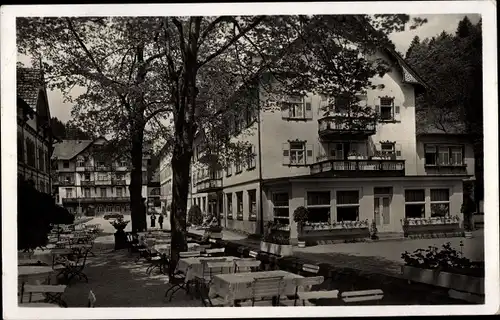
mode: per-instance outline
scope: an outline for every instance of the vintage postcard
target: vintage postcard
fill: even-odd
[[[486,1],[230,3],[2,6],[1,21],[3,309],[5,319],[57,319],[251,317],[496,314],[499,306],[498,119],[495,3]]]

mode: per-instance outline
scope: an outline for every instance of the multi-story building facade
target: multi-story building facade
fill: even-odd
[[[471,145],[460,135],[439,135],[417,131],[415,96],[419,92],[428,88],[423,81],[397,53],[389,49],[378,52],[375,57],[384,59],[392,65],[391,71],[380,77],[373,78],[372,82],[376,87],[359,96],[362,105],[373,109],[375,116],[362,126],[347,126],[345,110],[340,97],[326,97],[310,93],[303,98],[286,98],[280,101],[271,101],[265,90],[259,86],[259,106],[269,102],[277,107],[278,112],[269,108],[242,112],[230,121],[230,133],[235,141],[245,141],[250,145],[245,156],[223,168],[213,166],[213,159],[204,146],[204,135],[202,131],[196,136],[191,171],[190,204],[198,204],[203,212],[220,215],[222,227],[253,233],[262,233],[266,222],[273,221],[290,225],[291,240],[297,240],[297,228],[292,216],[296,208],[304,206],[309,210],[309,222],[328,223],[355,221],[375,222],[379,233],[403,233],[402,221],[406,218],[428,218],[440,216],[457,216],[462,220],[463,184],[474,176],[474,159]],[[171,172],[168,158],[162,158],[162,199],[171,202]],[[326,105],[335,107],[325,111]]]
[[[381,77],[372,78],[372,83],[378,87],[359,97],[364,105],[373,109],[377,115],[372,123],[368,122],[362,127],[345,126],[346,116],[340,99],[310,94],[303,98],[291,98],[273,102],[282,112],[272,112],[267,109],[243,113],[231,122],[234,139],[250,143],[249,155],[221,170],[217,168],[213,170],[203,165],[209,157],[203,151],[202,137],[196,143],[192,172],[192,201],[211,212],[221,214],[223,227],[261,234],[265,221],[274,221],[290,225],[291,238],[297,240],[297,229],[292,217],[294,210],[300,206],[308,207],[310,222],[374,221],[379,232],[402,232],[402,218],[427,218],[446,215],[461,217],[461,206],[463,198],[463,181],[474,175],[472,147],[460,137],[447,135],[416,134],[415,98],[417,90],[425,90],[426,85],[396,52],[389,50],[378,52],[377,56],[392,64],[392,70]],[[334,100],[335,109],[326,111],[323,107],[328,98]],[[259,88],[260,105],[269,98],[263,89]]]
[[[41,192],[51,194],[51,176],[50,157],[53,150],[53,137],[50,124],[50,110],[44,81],[43,72],[37,69],[25,68],[17,68],[17,145],[18,167],[18,179],[31,181],[37,190]]]
[[[147,192],[148,192],[147,200],[148,212],[151,212],[160,213],[161,209],[160,189],[159,168],[158,168],[152,172],[151,177],[148,182]]]
[[[107,142],[106,138],[101,137],[94,140],[64,140],[55,146],[52,160],[57,172],[58,202],[72,212],[78,212],[90,214],[102,214],[106,212],[119,212],[125,214],[130,213],[130,194],[129,190],[131,167],[130,161],[125,158],[107,156],[108,153],[102,153]],[[142,165],[142,195],[145,201],[148,193],[147,187],[148,181],[147,171],[149,154],[145,152]]]
[[[170,211],[170,208],[172,200],[172,179],[171,157],[164,153],[160,157],[159,171],[160,187],[160,191],[161,211],[165,207],[167,211]],[[188,211],[193,203],[191,195],[191,185],[190,183],[187,204]]]

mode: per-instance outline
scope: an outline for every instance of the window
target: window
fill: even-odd
[[[393,156],[395,153],[395,144],[393,143],[381,143],[381,154],[384,155],[388,155]]]
[[[35,147],[34,143],[31,139],[27,139],[26,142],[27,163],[30,166],[35,167],[36,164],[34,163],[36,162],[35,155]],[[69,168],[69,163],[68,166]]]
[[[66,196],[67,198],[71,198],[73,197],[72,188],[66,188]]]
[[[202,197],[202,212],[205,213],[206,213],[206,197]]]
[[[79,167],[83,167],[85,166],[85,162],[83,158],[81,157],[80,156],[77,160],[77,162],[76,166]]]
[[[425,166],[436,166],[434,165],[442,166],[449,166],[447,165],[455,166],[459,166],[464,165],[463,146],[451,146],[429,145],[425,145]]]
[[[105,173],[98,173],[98,181],[104,181],[108,180],[108,175]]]
[[[359,191],[354,190],[352,191],[337,191],[336,198],[337,221],[341,222],[342,221],[357,221],[359,216]]]
[[[449,215],[449,189],[430,189],[431,197],[431,217],[443,217]]]
[[[107,192],[106,188],[100,188],[100,196],[103,197],[107,197],[107,193],[106,190]]]
[[[122,167],[126,167],[128,166],[128,162],[125,160],[121,160],[119,164],[121,168]]]
[[[239,220],[243,220],[243,192],[238,192],[236,193],[237,205],[237,219]]]
[[[272,197],[273,205],[273,212],[274,222],[277,222],[283,224],[289,224],[289,197],[288,193],[274,193]]]
[[[392,98],[387,97],[384,97],[380,98],[380,115],[379,115],[381,120],[393,120],[394,118],[393,109],[394,103],[394,99]]]
[[[96,164],[97,167],[104,167],[105,165],[106,164],[102,161],[97,161]]]
[[[312,119],[312,106],[311,101],[306,101],[306,99],[299,97],[292,97],[285,101],[281,102],[282,118],[287,119]]]
[[[227,178],[228,177],[232,175],[232,163],[230,162],[229,161],[226,165],[225,170]]]
[[[226,193],[227,207],[227,217],[228,219],[232,219],[232,193],[228,193],[227,195]]]
[[[305,165],[305,143],[303,142],[291,142],[290,145],[290,164],[295,165]]]
[[[116,193],[117,197],[122,197],[123,195],[123,189],[121,187],[117,187],[116,189]]]
[[[84,181],[90,181],[90,173],[85,173],[84,176]]]
[[[349,113],[349,100],[348,96],[342,96],[342,95],[335,98],[335,112],[338,113],[346,114]]]
[[[344,144],[342,143],[332,143],[329,145],[329,149],[330,155],[329,153],[330,158],[338,160],[343,160],[344,158]]]
[[[256,190],[250,190],[248,191],[249,207],[249,220],[256,220],[257,216],[256,197]]]
[[[91,194],[90,193],[90,188],[84,188],[84,197],[86,198],[90,198]]]
[[[330,191],[322,191],[320,192],[307,192],[307,208],[309,213],[308,216],[308,222],[326,222],[330,221]]]
[[[65,160],[64,162],[63,160],[63,168],[69,168],[69,161]]]
[[[21,136],[18,136],[17,139],[17,151],[18,161],[23,162],[23,164],[25,160],[24,157],[24,141]]]
[[[247,148],[246,153],[246,161],[247,169],[249,170],[254,169],[256,165],[255,160],[256,154],[255,156],[254,150],[254,146],[251,146]]]
[[[425,215],[425,189],[419,189],[417,190],[405,190],[405,218],[423,218]]]
[[[235,173],[238,174],[242,172],[242,165],[241,161],[242,161],[241,157],[239,154],[235,157],[237,157],[235,163]]]

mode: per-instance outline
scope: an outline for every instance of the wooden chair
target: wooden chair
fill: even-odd
[[[352,291],[342,292],[340,297],[343,302],[347,304],[364,304],[366,303],[371,304],[372,301],[377,301],[377,303],[382,299],[384,295],[382,290],[378,289],[374,289],[372,290],[368,290]]]
[[[296,288],[295,295],[293,300],[282,300],[280,304],[287,306],[296,306],[301,304],[303,306],[313,306],[316,305],[312,303],[308,300],[319,299],[338,299],[339,290],[333,290],[327,291],[323,290],[319,291],[310,291],[310,287],[317,285],[322,284],[324,280],[324,276],[316,276],[314,277],[307,277],[294,279],[295,284]]]
[[[235,267],[235,273],[249,272],[253,272],[257,271],[261,264],[261,260],[249,259],[239,259],[241,260],[236,260],[234,261]]]
[[[66,289],[67,285],[50,285],[38,284],[36,285],[24,285],[23,292],[29,294],[29,302],[31,302],[33,294],[39,293],[44,295],[47,303],[55,303],[63,307],[67,307],[67,304],[62,300],[62,296]],[[21,304],[22,302],[23,296],[21,296]]]
[[[284,291],[284,284],[283,277],[281,276],[279,277],[266,277],[256,278],[252,283],[252,297],[250,301],[241,302],[239,305],[242,306],[255,306],[256,302],[260,306],[268,306],[270,301],[274,304],[279,305],[281,295],[283,295]]]
[[[178,270],[178,266],[179,260],[183,258],[198,257],[201,255],[201,251],[189,251],[187,252],[179,252],[179,259],[177,259],[177,264],[173,276],[169,280],[171,287],[167,290],[165,294],[165,298],[169,298],[168,297],[169,292],[171,292],[170,298],[167,300],[171,301],[175,293],[179,290],[185,290],[189,295],[189,286],[192,284],[188,281],[186,281],[186,275],[182,271]]]
[[[224,259],[220,259],[214,260],[202,260],[202,273],[201,277],[195,276],[196,290],[200,295],[204,306],[206,306],[206,299],[209,299],[208,295],[209,293],[209,287],[212,280],[215,275],[231,272],[234,266],[232,261],[228,261]]]

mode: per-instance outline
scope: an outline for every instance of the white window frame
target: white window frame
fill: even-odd
[[[99,172],[98,175],[98,181],[106,181],[108,180],[108,176],[107,173],[103,173]]]
[[[431,213],[430,211],[431,217],[433,217],[432,213],[432,205],[435,204],[447,204],[448,206],[448,212],[446,216],[445,214],[445,217],[449,217],[450,215],[450,202],[451,190],[448,188],[442,188],[437,187],[433,188],[430,188],[430,198],[429,196],[430,202],[430,207]],[[434,190],[447,190],[448,194],[448,200],[446,201],[433,201],[432,198],[432,191]]]
[[[332,191],[330,190],[307,190],[305,200],[306,198],[306,208],[327,208],[329,209],[329,213],[328,218],[326,222],[330,222],[331,218],[331,210],[332,212],[331,203]],[[309,193],[328,193],[328,204],[320,204],[312,205],[314,204],[309,204]]]
[[[103,198],[107,197],[107,188],[103,187],[100,187],[102,188],[98,188],[100,189],[99,194],[100,197]],[[104,189],[104,194],[103,192]]]
[[[233,198],[233,193],[227,193],[225,194],[226,200],[226,207],[227,215],[226,215],[228,219],[233,219]]]
[[[395,118],[394,98],[388,97],[381,97],[379,98],[380,112],[380,117],[381,121],[393,121]],[[390,117],[388,118],[382,118],[382,112],[383,108],[389,108],[390,110]],[[386,104],[382,104],[383,99],[389,99],[391,100],[391,104],[390,105]]]
[[[344,188],[342,189],[338,189],[334,190],[335,200],[335,221],[337,222],[341,222],[338,218],[338,208],[353,207],[357,207],[358,209],[358,213],[357,220],[359,220],[359,218],[360,212],[359,212],[361,196],[362,196],[362,191],[359,189],[352,189]],[[356,204],[339,204],[338,198],[338,192],[351,192],[355,190],[358,194],[358,203]],[[346,220],[345,220],[343,221],[348,221]],[[357,221],[355,220],[354,220],[352,221]]]
[[[395,156],[396,151],[395,150],[395,143],[393,142],[389,142],[385,143],[381,143],[381,153],[382,155],[386,155]],[[386,147],[385,149],[383,148]],[[390,148],[387,148],[388,147]]]
[[[290,165],[306,165],[306,143],[302,141],[298,141],[300,142],[289,142],[289,149]],[[296,146],[301,145],[301,149],[297,149],[299,148],[293,149],[292,146],[294,144],[296,144]],[[301,154],[302,152],[302,161],[298,161],[300,152]],[[294,155],[295,157],[295,162],[294,159]]]
[[[71,188],[66,188],[65,190],[66,194],[66,197],[69,198],[73,198],[73,189]]]
[[[426,166],[463,166],[465,163],[464,157],[465,149],[463,145],[455,144],[441,144],[437,143],[433,144],[424,144],[424,158]],[[427,163],[426,154],[434,154],[435,164],[431,164]],[[447,163],[441,161],[441,154],[447,154]],[[460,155],[459,159],[459,163],[454,163],[453,158],[456,154]]]
[[[329,151],[328,158],[330,159],[339,160],[343,160],[345,159],[345,155],[344,144],[340,142],[332,142],[328,144],[328,153]],[[340,150],[336,147],[341,146]],[[331,152],[334,151],[334,153]],[[339,155],[340,152],[340,157]]]
[[[404,204],[405,211],[404,213],[404,217],[407,218],[406,211],[406,205],[424,205],[424,212],[422,217],[420,218],[425,218],[426,214],[426,189],[424,188],[407,188],[403,190]],[[424,200],[422,201],[407,201],[406,196],[406,191],[423,191],[424,193]]]
[[[252,219],[256,219],[257,215],[257,191],[256,189],[252,189],[247,191],[249,207],[249,220]],[[254,198],[252,199],[251,195],[253,195]]]
[[[238,191],[240,192],[236,192],[237,211],[237,213],[236,215],[238,220],[243,220],[244,201],[243,200],[243,191]]]
[[[289,224],[290,216],[289,211],[290,199],[290,195],[288,191],[282,191],[280,192],[273,192],[271,196],[272,209],[273,215],[273,221],[277,221],[276,220],[280,221],[280,223],[284,224]],[[275,202],[275,195],[279,195],[277,194],[286,194],[287,196],[287,204],[285,205],[276,205]],[[276,213],[275,209],[286,209],[284,208],[288,209],[287,212],[288,212],[287,216],[277,216]],[[282,221],[287,221],[284,223],[282,223]]]

